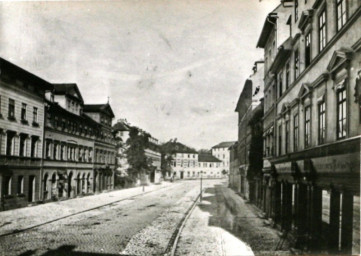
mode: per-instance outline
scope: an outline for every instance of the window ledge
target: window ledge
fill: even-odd
[[[14,117],[9,116],[8,119],[9,121],[16,122],[16,118]]]
[[[27,120],[23,119],[21,121],[22,124],[27,125],[29,124]]]
[[[32,122],[32,126],[35,127],[39,127],[39,123],[35,122]]]

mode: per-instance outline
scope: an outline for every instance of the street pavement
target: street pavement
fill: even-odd
[[[261,215],[258,209],[252,205],[245,202],[242,198],[227,187],[227,182],[210,188],[205,189],[202,202],[197,205],[187,221],[180,238],[176,251],[176,255],[252,255],[287,255],[291,254],[288,243],[279,237],[278,232],[272,228],[260,217]]]
[[[142,255],[161,254],[167,248],[169,240],[178,224],[182,219],[186,211],[196,198],[199,192],[199,181],[183,181],[145,188],[146,191],[155,190],[143,195],[140,188],[118,191],[92,196],[9,211],[0,213],[0,249],[1,255],[107,255],[132,254]],[[204,187],[211,187],[220,182],[216,180],[204,181]],[[22,232],[9,234],[9,232],[28,228],[35,224],[40,226]],[[54,221],[47,224],[41,224],[50,221]],[[106,206],[97,208],[102,204]]]
[[[144,193],[141,188],[135,188],[117,191],[91,196],[8,211],[0,213],[0,255],[142,255],[163,255],[170,250],[174,236],[185,215],[195,202],[200,190],[199,181],[181,181],[146,187]],[[226,180],[205,180],[203,184],[204,190],[203,201],[197,205],[186,222],[177,247],[176,255],[254,255],[289,254],[287,242],[282,242],[275,231],[260,219],[256,208],[244,202],[241,198],[228,188]]]

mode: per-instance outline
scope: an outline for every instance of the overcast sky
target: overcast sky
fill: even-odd
[[[262,51],[255,47],[266,16],[281,1],[277,0],[146,0],[140,1],[130,1],[44,2],[0,2],[0,56],[51,82],[58,83],[76,82],[86,103],[106,103],[108,95],[116,118],[126,118],[130,123],[146,130],[161,141],[166,141],[172,138],[198,149],[211,147],[219,142],[237,139],[237,116],[234,109],[245,80],[251,73],[253,62],[262,58]]]

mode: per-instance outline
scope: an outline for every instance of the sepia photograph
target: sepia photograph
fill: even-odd
[[[361,0],[13,0],[0,0],[0,256],[111,256],[115,255],[218,256],[356,255],[360,255],[361,92]]]

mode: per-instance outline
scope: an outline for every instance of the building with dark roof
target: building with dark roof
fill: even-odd
[[[52,84],[6,60],[0,58],[0,210],[4,210],[26,206],[42,199],[41,186],[41,170],[43,147],[45,104],[45,94],[53,90]]]
[[[219,159],[215,157],[210,153],[200,153],[198,156],[198,167],[196,173],[197,177],[201,176],[203,178],[223,178],[225,174],[223,171],[222,165],[222,161]]]
[[[89,116],[84,110],[84,104],[82,96],[76,84],[73,83],[69,84],[56,84],[51,95],[48,95],[46,114],[45,131],[45,145],[43,179],[43,200],[50,200],[56,198],[71,198],[80,195],[95,193],[113,189],[114,183],[115,153],[115,144],[110,126],[106,123],[101,123]],[[99,110],[107,109],[107,106]],[[112,116],[111,112],[107,115]]]

